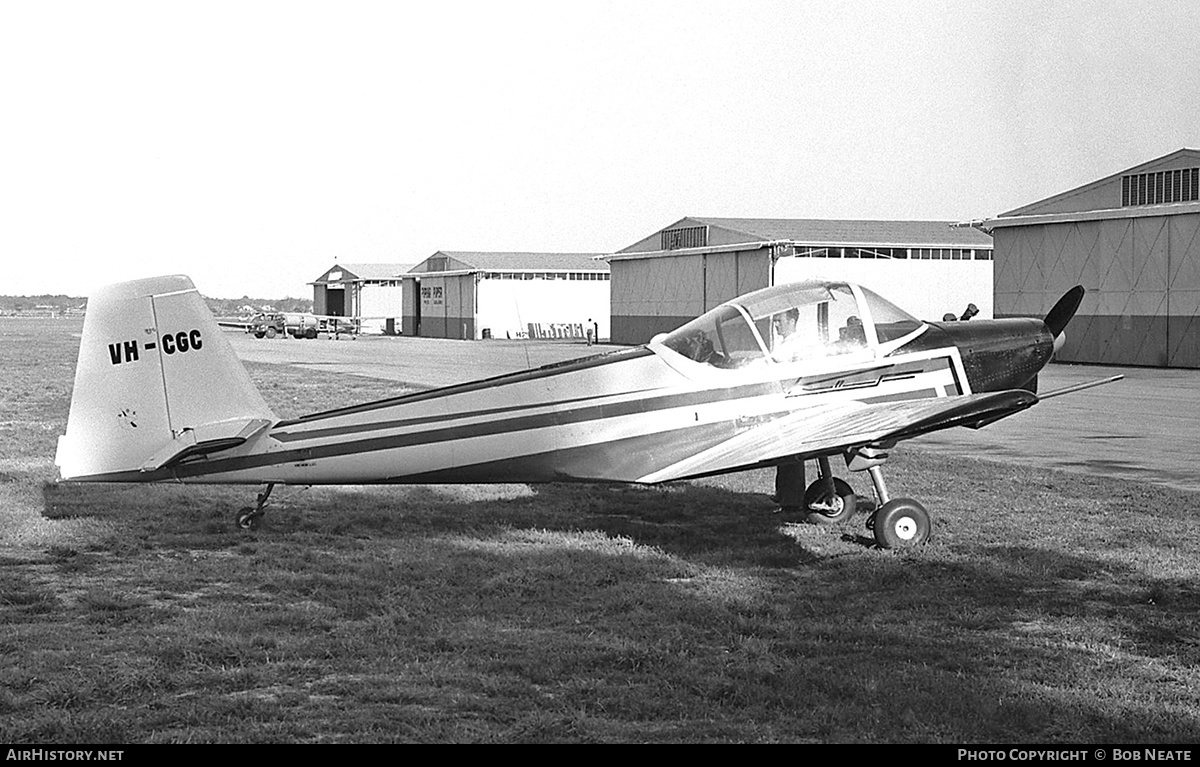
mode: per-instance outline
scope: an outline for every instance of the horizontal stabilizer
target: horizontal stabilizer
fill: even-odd
[[[149,458],[141,467],[141,472],[151,472],[165,467],[192,456],[205,455],[239,446],[245,443],[272,423],[269,419],[243,419],[204,425],[183,430],[169,443]]]

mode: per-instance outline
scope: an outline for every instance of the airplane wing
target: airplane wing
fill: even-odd
[[[815,455],[862,445],[900,440],[955,426],[980,427],[1030,407],[1039,401],[1038,396],[1023,389],[910,401],[873,403],[849,402],[814,409],[800,410],[753,427],[725,441],[639,479],[643,482],[659,482],[723,472],[790,455]]]

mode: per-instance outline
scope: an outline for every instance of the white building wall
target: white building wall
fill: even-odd
[[[989,260],[937,260],[786,257],[776,260],[773,284],[781,284],[808,279],[829,279],[856,283],[872,290],[919,319],[938,321],[948,312],[960,316],[969,304],[973,303],[979,311],[977,319],[991,319],[994,315],[993,288],[993,262]]]
[[[476,337],[481,338],[485,329],[489,331],[492,338],[528,338],[530,324],[540,325],[542,331],[552,337],[569,337],[584,333],[589,322],[598,325],[600,338],[610,338],[610,282],[605,280],[537,279],[511,279],[481,278],[477,284],[477,312]]]
[[[400,327],[403,306],[401,280],[382,284],[364,283],[361,288],[359,314],[362,319],[362,333],[384,333],[387,318],[394,319],[396,329]]]

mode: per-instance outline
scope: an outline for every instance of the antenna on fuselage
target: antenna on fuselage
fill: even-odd
[[[513,297],[514,307],[518,321],[518,326],[526,328],[526,336],[522,346],[526,359],[526,369],[529,370],[533,369],[529,348],[532,338],[532,332],[524,322],[520,308],[519,291],[513,290]]]

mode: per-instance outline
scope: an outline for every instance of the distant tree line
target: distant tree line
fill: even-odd
[[[70,311],[79,311],[86,303],[86,299],[81,297],[72,297],[61,294],[52,295],[48,294],[27,296],[0,295],[0,314],[25,313],[58,314]]]
[[[216,316],[238,316],[265,311],[292,312],[312,312],[313,300],[298,298],[269,299],[245,297],[233,299],[205,298],[207,305]],[[0,314],[62,314],[78,312],[86,306],[86,297],[44,294],[31,296],[0,295]]]
[[[313,299],[292,298],[274,299],[252,298],[244,295],[242,298],[215,298],[205,297],[206,303],[215,316],[224,317],[241,316],[265,311],[311,313],[313,309]]]

